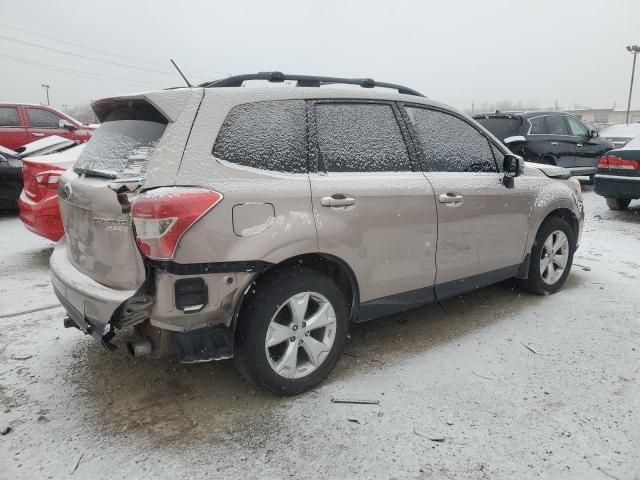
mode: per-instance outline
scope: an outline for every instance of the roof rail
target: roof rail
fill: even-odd
[[[413,89],[400,85],[383,82],[377,82],[370,78],[354,79],[336,77],[332,77],[301,75],[285,74],[281,72],[273,71],[275,72],[261,72],[253,74],[246,74],[233,76],[226,78],[203,83],[198,86],[207,88],[220,87],[238,87],[242,86],[243,82],[249,80],[264,80],[276,83],[284,82],[286,80],[297,81],[297,86],[302,87],[318,87],[329,84],[343,84],[358,85],[363,88],[370,88],[379,87],[388,88],[396,90],[401,94],[413,95],[424,97],[421,93]]]

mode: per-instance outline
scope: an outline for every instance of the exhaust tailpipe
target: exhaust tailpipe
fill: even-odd
[[[127,342],[127,349],[132,356],[137,357],[148,355],[152,354],[152,346],[151,342],[147,339],[141,339],[143,340],[138,340],[131,342]]]

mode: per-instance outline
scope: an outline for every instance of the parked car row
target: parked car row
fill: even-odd
[[[117,349],[116,333],[134,327],[138,339],[126,344],[132,355],[173,356],[186,363],[234,358],[240,371],[253,382],[277,394],[293,394],[312,388],[328,375],[341,355],[349,325],[423,305],[513,277],[528,291],[542,295],[559,291],[567,277],[580,239],[584,215],[580,183],[570,174],[595,176],[596,189],[613,209],[626,208],[631,198],[640,198],[639,139],[620,149],[574,117],[560,112],[492,113],[468,117],[409,88],[366,80],[289,76],[277,72],[233,77],[200,86],[99,100],[92,105],[102,124],[90,142],[41,157],[22,158],[24,186],[19,202],[21,219],[30,230],[58,242],[51,257],[53,289],[68,313],[64,326],[79,328],[109,350]],[[236,88],[253,79],[277,82],[292,80],[305,87],[249,89]],[[338,83],[359,85],[361,89],[316,88]],[[387,87],[399,93],[369,90],[374,86]]]
[[[584,213],[579,182],[558,166],[526,164],[475,121],[404,86],[362,80],[292,76],[275,72],[232,77],[193,88],[174,89],[100,100],[92,105],[102,124],[75,162],[59,179],[60,205],[65,234],[50,256],[54,291],[67,312],[66,326],[78,328],[111,351],[118,346],[118,331],[133,327],[139,337],[126,345],[134,355],[176,355],[180,362],[201,362],[233,357],[242,373],[258,385],[278,394],[294,394],[314,387],[330,373],[341,355],[349,325],[423,305],[515,276],[524,289],[540,294],[555,293],[566,281],[580,237]],[[300,87],[266,88],[236,88],[253,79],[272,82],[297,81]],[[317,88],[328,83],[357,84],[359,89]],[[396,91],[371,90],[375,85]]]

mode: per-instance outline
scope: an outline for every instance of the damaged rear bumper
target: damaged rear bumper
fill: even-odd
[[[70,317],[80,330],[91,335],[108,349],[113,350],[117,347],[109,342],[115,334],[114,325],[110,324],[114,313],[128,300],[136,295],[136,290],[118,290],[104,286],[81,272],[72,265],[67,256],[65,239],[63,238],[54,248],[50,261],[51,274],[54,291]]]
[[[65,322],[65,326],[75,326],[85,333],[90,335],[108,350],[113,352],[118,347],[111,341],[120,329],[134,327],[140,345],[144,344],[145,349],[135,349],[137,342],[129,342],[128,346],[131,353],[142,351],[155,358],[176,353],[180,362],[191,363],[231,358],[233,354],[233,329],[232,320],[239,297],[254,274],[250,272],[203,273],[199,275],[192,272],[185,275],[171,273],[151,265],[145,283],[136,290],[117,290],[98,283],[74,267],[67,255],[65,237],[55,246],[50,262],[54,291],[67,312],[69,319]],[[206,304],[199,312],[177,309],[174,293],[176,282],[192,278],[200,278],[207,287]]]

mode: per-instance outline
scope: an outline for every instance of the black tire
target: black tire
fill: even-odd
[[[612,210],[619,211],[627,209],[631,201],[630,199],[607,197],[606,200],[607,206]]]
[[[343,351],[348,329],[348,308],[344,295],[330,277],[312,270],[296,266],[290,269],[268,273],[258,279],[245,301],[239,315],[235,341],[235,353],[234,358],[238,369],[245,377],[256,385],[278,395],[292,395],[304,392],[314,387],[326,378],[334,368]],[[274,371],[270,364],[265,347],[265,342],[271,320],[285,302],[292,297],[302,292],[312,292],[322,295],[333,307],[336,320],[335,335],[331,349],[322,362],[310,373],[300,378],[285,378]]]
[[[544,221],[537,233],[531,252],[529,271],[528,278],[519,280],[520,287],[529,292],[540,295],[552,294],[558,291],[563,285],[570,272],[575,251],[576,241],[576,235],[571,226],[567,221],[559,217],[552,217]],[[550,235],[557,231],[561,231],[566,235],[569,244],[567,264],[562,275],[558,280],[551,284],[544,281],[540,270],[542,258],[544,251],[543,245]]]

